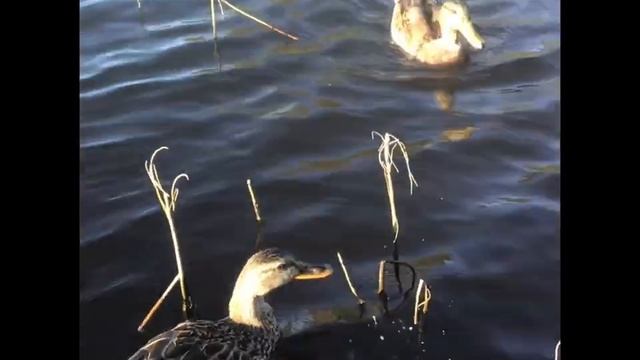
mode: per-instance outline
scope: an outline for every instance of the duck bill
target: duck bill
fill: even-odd
[[[300,264],[301,273],[294,277],[295,280],[312,280],[325,278],[332,275],[333,271],[331,266],[327,264],[323,265]]]
[[[484,40],[476,30],[471,22],[465,22],[464,25],[459,28],[459,30],[462,35],[473,48],[479,50],[483,49],[484,45]]]

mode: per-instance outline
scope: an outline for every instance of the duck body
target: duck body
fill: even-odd
[[[154,337],[128,359],[133,360],[265,360],[269,358],[282,334],[271,306],[263,299],[269,292],[294,280],[317,279],[329,276],[333,272],[330,265],[313,265],[296,260],[274,248],[270,248],[256,253],[248,260],[238,277],[229,304],[229,316],[217,321],[201,320],[186,321]]]
[[[457,0],[447,0],[440,7],[431,0],[395,0],[390,27],[391,38],[404,52],[422,63],[434,66],[459,64],[467,59],[466,53],[457,38],[460,33],[469,43],[473,48],[480,49],[484,47],[484,40],[476,31],[469,17],[468,7]]]
[[[280,335],[274,318],[273,322],[274,326],[270,328],[260,328],[237,323],[228,318],[224,318],[217,321],[200,320],[183,322],[172,329],[156,336],[134,354],[128,360],[225,360],[229,359],[240,360],[267,360],[275,347]]]
[[[391,27],[391,35],[392,39],[397,45],[410,54],[416,54],[426,39],[432,39],[436,36],[433,33],[433,26],[429,23],[430,19],[425,12],[426,9],[422,6],[422,0],[397,0],[393,9]]]

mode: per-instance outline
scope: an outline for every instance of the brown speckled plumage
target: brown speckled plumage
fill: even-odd
[[[279,336],[279,332],[275,319],[272,314],[273,328],[258,328],[234,322],[228,318],[215,321],[200,320],[183,322],[172,329],[156,336],[134,354],[129,360],[236,360],[267,360],[274,349]]]

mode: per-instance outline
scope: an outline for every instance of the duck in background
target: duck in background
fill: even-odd
[[[484,47],[484,40],[476,30],[470,18],[468,6],[458,0],[446,0],[442,5],[438,5],[432,0],[395,0],[390,29],[392,40],[408,54],[423,63],[434,66],[444,66],[453,65],[463,62],[466,58],[466,53],[459,40],[458,34],[462,35],[473,48],[479,50]]]

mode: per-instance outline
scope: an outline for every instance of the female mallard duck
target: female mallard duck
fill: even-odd
[[[268,359],[280,335],[280,331],[271,307],[264,301],[264,296],[273,290],[295,280],[326,278],[333,273],[330,265],[311,265],[283,254],[277,249],[272,248],[257,252],[248,260],[237,279],[229,305],[229,316],[217,321],[200,320],[183,322],[172,329],[156,336],[134,354],[128,360],[181,360],[194,359],[205,360],[232,359],[255,360]]]
[[[395,0],[391,23],[391,36],[394,42],[406,52],[421,62],[431,65],[449,65],[459,63],[466,58],[457,37],[458,33],[462,34],[472,47],[476,49],[483,49],[484,41],[474,28],[470,19],[468,7],[458,0],[446,0],[440,7],[431,0]]]

